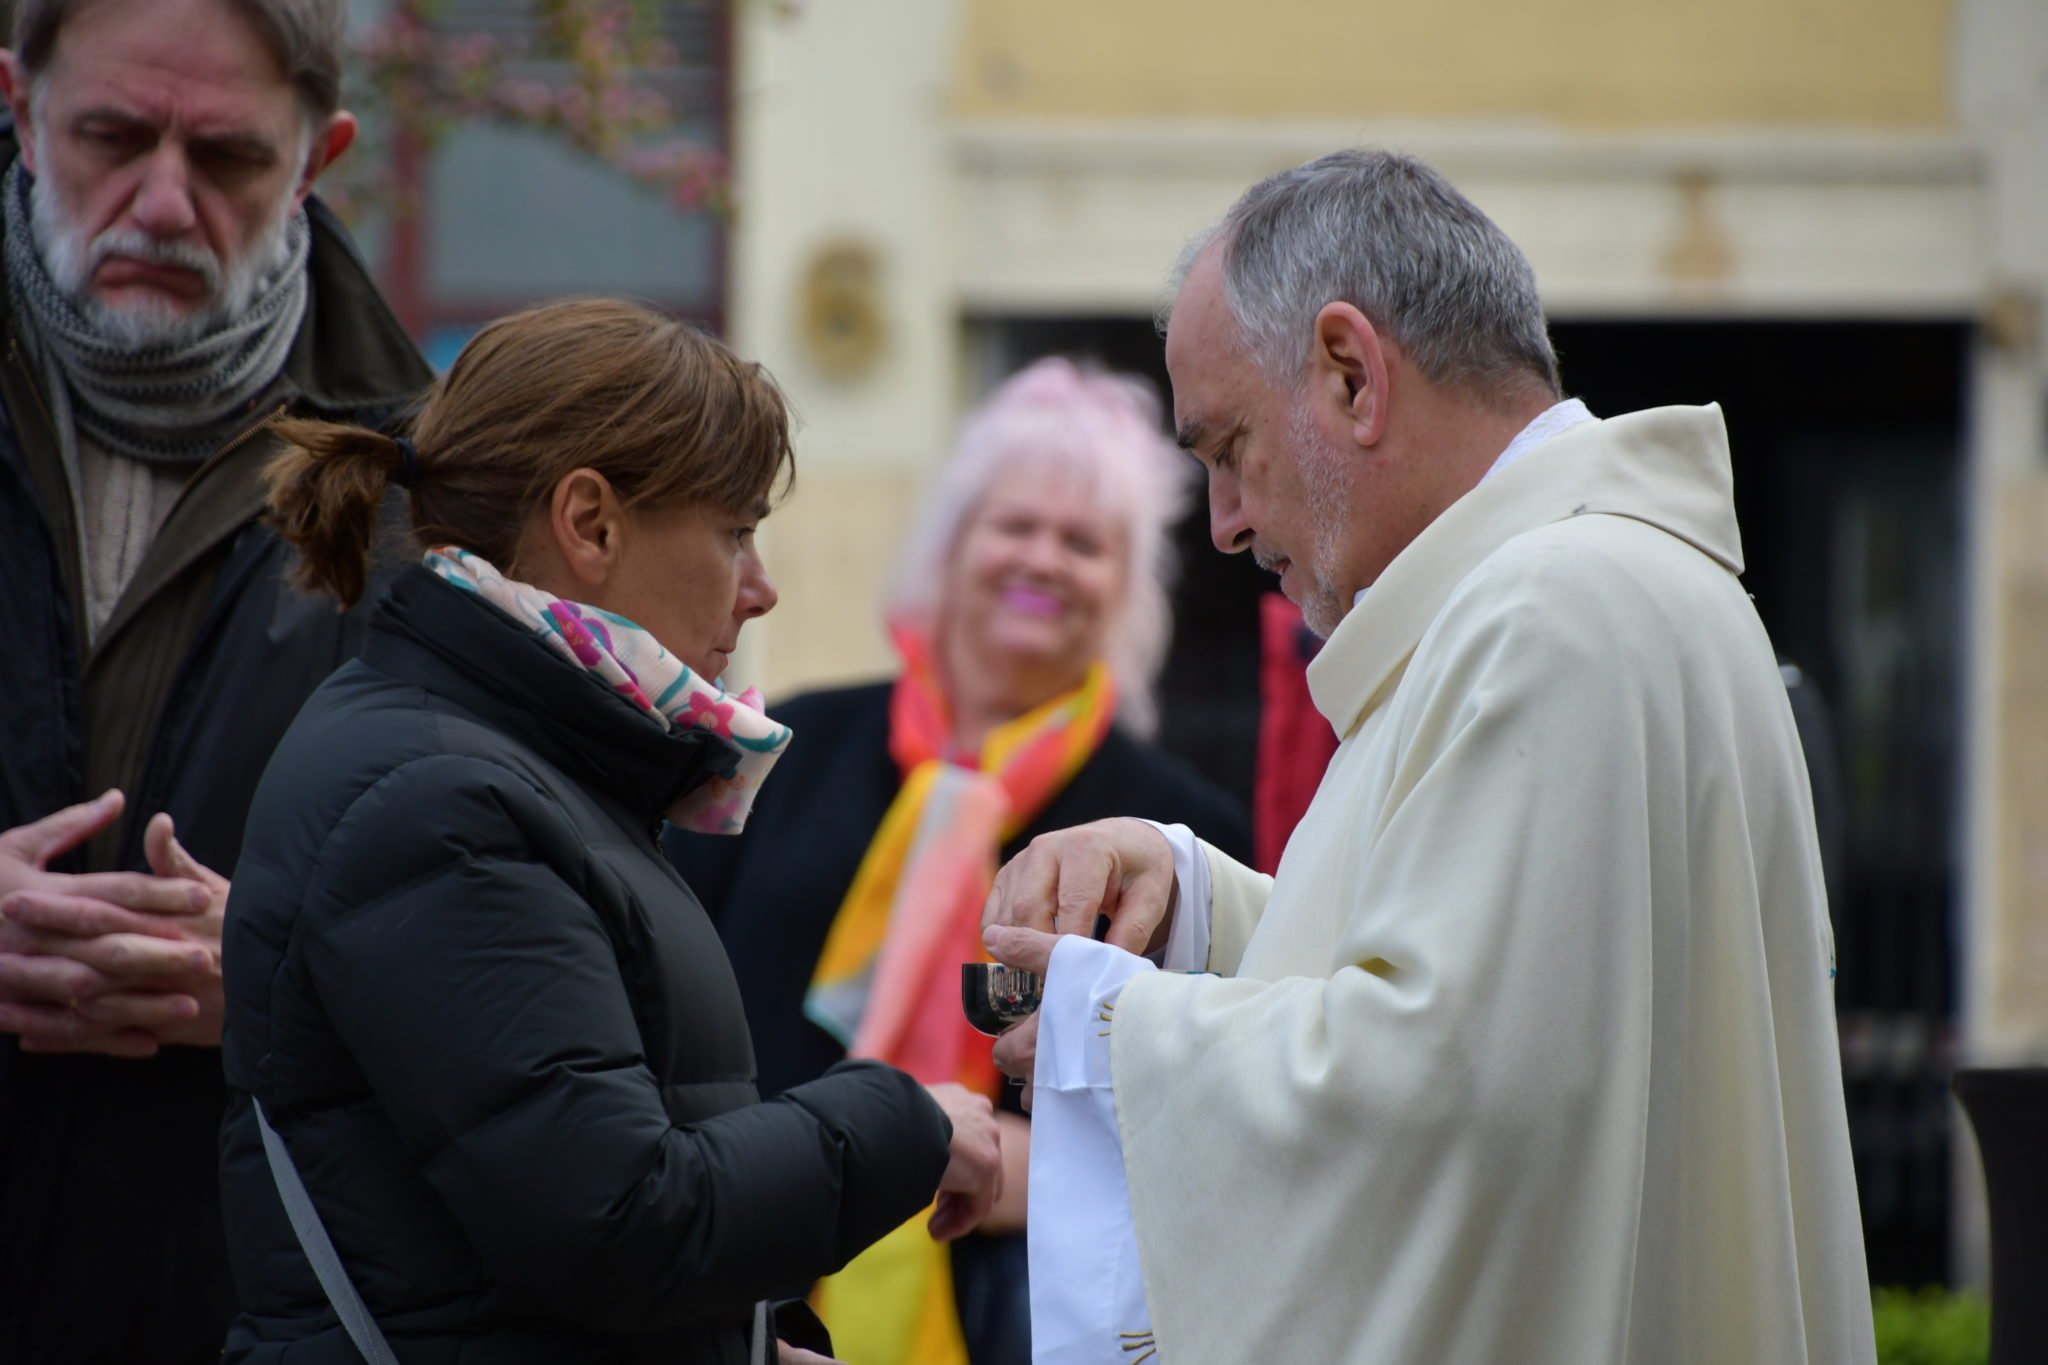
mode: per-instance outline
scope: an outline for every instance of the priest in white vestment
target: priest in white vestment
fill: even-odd
[[[1207,467],[1218,548],[1255,552],[1327,640],[1308,681],[1341,746],[1271,880],[1177,831],[1121,820],[1045,837],[1003,871],[990,903],[992,953],[1048,975],[1041,1011],[998,1043],[998,1062],[1036,1086],[1030,1229],[1035,1358],[1040,1362],[1675,1365],[1870,1362],[1875,1349],[1833,1014],[1833,951],[1806,771],[1772,647],[1744,589],[1725,429],[1717,408],[1668,408],[1601,420],[1563,400],[1528,264],[1495,225],[1426,166],[1384,153],[1340,153],[1257,185],[1189,256],[1166,338],[1180,436]],[[1085,936],[1100,910],[1114,917],[1106,944]]]

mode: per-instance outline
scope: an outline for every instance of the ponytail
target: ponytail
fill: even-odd
[[[364,593],[380,507],[390,486],[399,482],[407,460],[403,441],[360,426],[303,419],[280,419],[271,426],[287,445],[264,469],[268,506],[267,521],[298,556],[292,579],[301,589],[333,595],[344,609],[354,605]]]
[[[457,545],[514,574],[524,533],[564,476],[586,466],[605,476],[626,506],[668,507],[701,504],[732,511],[758,508],[787,487],[793,468],[786,403],[768,374],[688,324],[622,300],[580,299],[538,306],[485,325],[418,406],[408,441],[357,426],[291,418],[272,423],[287,447],[265,469],[270,524],[297,553],[296,583],[353,605],[365,592],[382,503],[393,485],[407,488],[412,549]]]

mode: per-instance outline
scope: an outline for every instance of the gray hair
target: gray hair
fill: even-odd
[[[1244,193],[1218,225],[1197,236],[1183,252],[1172,277],[1175,293],[1202,252],[1221,241],[1226,299],[1245,350],[1267,378],[1287,386],[1299,382],[1307,362],[1313,319],[1330,302],[1349,302],[1396,342],[1428,380],[1485,393],[1535,382],[1555,397],[1562,389],[1533,272],[1525,256],[1500,228],[1435,170],[1411,156],[1363,149],[1336,152],[1259,182]],[[1170,302],[1157,319],[1163,331]]]
[[[227,0],[228,4],[250,22],[278,60],[307,110],[317,119],[325,119],[340,109],[346,10],[346,0]],[[32,86],[39,80],[55,50],[63,25],[95,0],[16,0],[13,29],[13,47]]]
[[[963,424],[953,455],[941,471],[909,536],[885,605],[889,619],[931,634],[937,630],[950,561],[961,534],[998,480],[1018,470],[1074,477],[1091,503],[1104,509],[1123,532],[1127,558],[1123,597],[1107,637],[1106,660],[1118,690],[1118,717],[1131,732],[1148,737],[1157,727],[1154,688],[1172,636],[1170,589],[1178,566],[1169,530],[1187,506],[1196,468],[1164,432],[1159,399],[1148,382],[1054,357],[1038,361],[1005,381]]]

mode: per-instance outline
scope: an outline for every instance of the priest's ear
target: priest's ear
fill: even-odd
[[[1326,408],[1325,416],[1343,422],[1356,445],[1366,449],[1378,443],[1385,428],[1388,390],[1386,346],[1374,325],[1356,306],[1345,302],[1326,303],[1315,319],[1306,390],[1313,405]]]

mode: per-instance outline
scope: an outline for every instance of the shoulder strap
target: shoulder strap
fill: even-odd
[[[277,1189],[298,1240],[322,1288],[349,1337],[368,1365],[399,1365],[394,1354],[349,1277],[282,1140],[270,1124],[259,1100],[251,1097],[262,1140]]]

